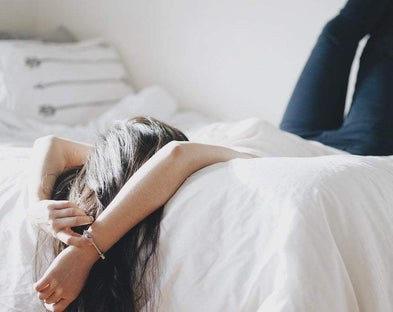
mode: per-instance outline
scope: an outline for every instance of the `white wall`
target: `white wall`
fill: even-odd
[[[339,10],[345,0],[162,0],[36,0],[37,8],[36,23],[38,30],[45,30],[62,24],[68,27],[82,39],[102,35],[117,46],[126,62],[134,84],[138,88],[157,83],[165,87],[178,98],[181,105],[224,118],[238,119],[253,116],[259,116],[277,123],[281,116],[298,76],[323,24]]]
[[[0,0],[0,31],[9,31],[9,30],[29,33],[33,32],[36,25],[36,17],[35,13],[36,7],[36,3],[32,0]]]

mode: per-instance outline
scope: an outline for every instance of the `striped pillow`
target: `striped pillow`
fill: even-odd
[[[71,43],[45,43],[37,41],[0,41],[0,107],[17,113],[23,116],[37,119],[46,122],[72,125],[85,123],[101,114],[125,96],[134,92],[130,84],[127,73],[116,51],[101,39],[97,39]]]

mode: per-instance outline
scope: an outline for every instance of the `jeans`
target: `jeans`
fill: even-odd
[[[352,103],[348,114],[344,119],[344,108],[350,70],[359,41],[363,35],[358,26],[339,14],[324,27],[297,83],[280,125],[281,129],[298,135],[306,139],[318,141],[324,144],[358,155],[393,155],[393,36],[377,35],[371,35],[362,54]]]

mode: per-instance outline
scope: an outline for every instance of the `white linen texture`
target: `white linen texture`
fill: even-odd
[[[116,50],[102,39],[94,39],[73,43],[52,43],[24,40],[8,40],[0,41],[0,108],[15,112],[19,115],[50,123],[56,123],[72,125],[86,123],[116,104],[125,96],[133,92],[126,70]]]
[[[159,281],[161,294],[158,303],[158,311],[194,312],[230,312],[249,311],[268,312],[285,311],[358,312],[393,311],[393,272],[391,268],[393,261],[393,241],[391,237],[393,226],[393,158],[353,156],[286,133],[261,120],[251,119],[237,122],[217,123],[192,133],[192,140],[223,145],[246,151],[252,151],[263,158],[239,159],[206,167],[190,176],[166,205],[161,226],[159,257],[160,272]],[[25,190],[26,173],[29,166],[30,148],[0,147],[0,222],[2,247],[0,251],[0,289],[2,305],[8,311],[42,311],[41,307],[32,288],[32,260],[35,242],[35,231],[26,220],[27,204]],[[230,130],[230,137],[224,134]]]

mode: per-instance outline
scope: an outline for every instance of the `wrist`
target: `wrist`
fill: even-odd
[[[85,238],[90,241],[91,244],[97,252],[100,258],[104,260],[105,260],[105,256],[102,250],[98,247],[94,241],[92,234],[89,231],[85,230],[82,235]]]
[[[80,247],[74,246],[70,246],[66,249],[69,249],[71,253],[73,253],[81,262],[82,263],[91,266],[99,259],[99,255],[95,249],[92,245]]]

